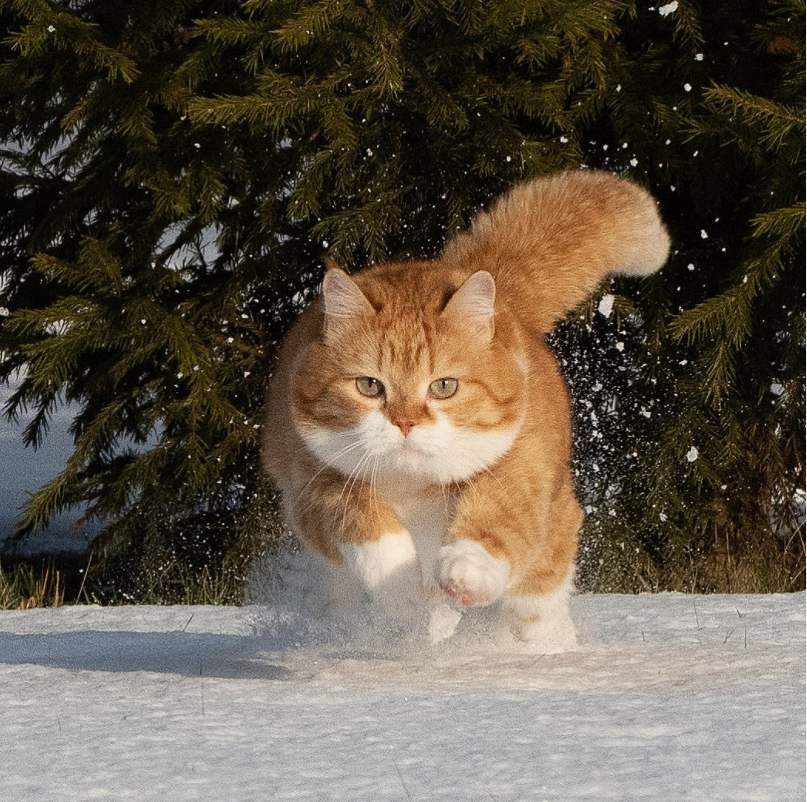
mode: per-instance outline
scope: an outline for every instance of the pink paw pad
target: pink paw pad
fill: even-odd
[[[447,583],[441,586],[442,589],[451,599],[458,600],[465,606],[470,606],[474,604],[474,595],[468,591],[463,591],[459,589],[451,583]]]

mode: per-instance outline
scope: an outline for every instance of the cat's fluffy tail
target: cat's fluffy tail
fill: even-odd
[[[582,170],[538,179],[518,185],[475,219],[470,230],[450,241],[440,257],[441,261],[460,267],[465,271],[488,270],[496,280],[497,292],[529,327],[546,333],[563,315],[587,297],[608,273],[643,277],[659,270],[667,259],[670,241],[651,195],[633,183],[602,171]]]

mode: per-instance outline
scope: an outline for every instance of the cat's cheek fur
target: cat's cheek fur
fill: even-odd
[[[436,481],[444,483],[463,481],[496,463],[513,445],[521,426],[521,421],[514,426],[486,431],[473,430],[456,425],[444,413],[436,413],[436,423],[423,429],[415,435],[424,439],[424,449],[428,445],[438,458],[430,468]]]
[[[383,534],[378,540],[359,544],[341,544],[340,549],[345,564],[358,578],[372,599],[376,601],[392,616],[398,618],[411,615],[424,600],[422,575],[414,542],[408,532]]]
[[[444,593],[463,606],[485,606],[494,602],[502,596],[507,589],[510,578],[510,566],[508,562],[494,557],[479,543],[464,538],[441,548],[438,576],[440,586]]]
[[[327,428],[309,425],[304,427],[297,425],[301,436],[308,449],[326,466],[334,468],[349,476],[367,456],[368,452],[376,453],[392,446],[395,434],[393,428],[380,412],[374,411],[364,415],[357,425],[348,429],[336,431]]]

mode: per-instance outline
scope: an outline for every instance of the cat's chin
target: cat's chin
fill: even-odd
[[[405,480],[430,484],[446,484],[460,479],[451,476],[440,458],[435,455],[425,453],[412,444],[404,444],[380,457],[378,473],[383,474],[385,479],[393,482],[398,478]]]

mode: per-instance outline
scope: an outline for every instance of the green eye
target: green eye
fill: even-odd
[[[446,399],[455,395],[458,389],[458,380],[453,378],[441,378],[432,382],[429,387],[429,393],[433,398],[442,399]]]
[[[376,379],[371,377],[358,377],[355,381],[358,392],[364,396],[374,398],[382,395],[384,391],[384,387],[382,383]]]

